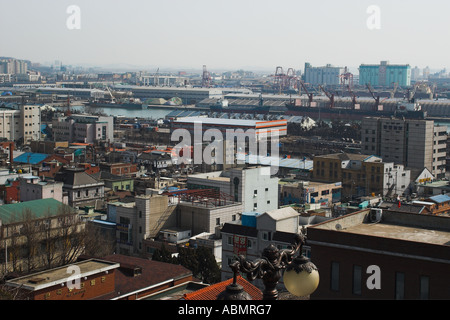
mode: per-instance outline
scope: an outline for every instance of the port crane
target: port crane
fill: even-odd
[[[109,87],[110,86],[106,86],[106,88],[109,93],[111,97],[111,103],[116,103],[116,99],[113,95]]]
[[[308,91],[303,80],[302,82],[300,79],[300,84],[303,89],[308,97],[308,106],[310,107],[313,101],[313,94]]]
[[[357,104],[356,96],[352,90],[351,89],[350,85],[347,85],[347,89],[352,99],[352,108],[355,109],[355,107]]]
[[[372,97],[375,101],[375,109],[377,112],[380,104],[380,96],[376,96],[370,84],[366,84],[366,86],[368,89]]]
[[[394,82],[396,83],[391,83],[394,85],[393,89],[390,94],[392,100],[393,99],[395,98],[395,93],[397,92],[398,86],[398,82]]]
[[[319,86],[319,90],[320,88],[329,99],[330,101],[330,109],[334,108],[335,100],[335,95],[328,92],[320,85]]]

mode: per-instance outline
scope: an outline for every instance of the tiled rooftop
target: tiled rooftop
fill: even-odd
[[[232,284],[233,280],[232,278],[212,285],[190,293],[184,294],[183,300],[217,300],[218,295],[225,290],[228,285]],[[262,300],[262,292],[256,287],[246,280],[240,276],[237,276],[237,283],[241,285],[245,289],[243,290],[252,296],[252,300]]]

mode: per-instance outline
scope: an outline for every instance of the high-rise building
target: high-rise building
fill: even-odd
[[[392,65],[387,61],[381,61],[380,65],[368,65],[362,64],[359,68],[359,84],[364,85],[369,84],[373,86],[386,86],[388,87],[392,85],[392,83],[398,83],[398,85],[402,87],[406,87],[411,85],[411,69],[410,65]]]
[[[427,80],[429,78],[430,74],[430,69],[427,65],[427,67],[423,69],[423,76],[424,80]]]
[[[310,63],[305,63],[304,77],[304,81],[312,85],[340,85],[340,76],[345,73],[346,68],[340,67],[335,67],[330,64],[320,67],[312,67]]]
[[[421,75],[421,73],[420,68],[418,68],[417,66],[415,67],[411,70],[411,79],[412,81],[416,81],[420,79]]]
[[[362,139],[362,153],[367,154],[375,154],[383,158],[383,161],[392,161],[397,164],[402,164],[406,167],[421,170],[426,168],[437,178],[441,178],[445,176],[447,130],[447,126],[436,126],[433,120],[400,119],[369,117],[362,119],[361,141]]]

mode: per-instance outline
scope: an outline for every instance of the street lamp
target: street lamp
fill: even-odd
[[[237,260],[229,265],[234,274],[234,280],[220,296],[220,300],[248,300],[248,297],[243,289],[236,282],[236,275],[240,272],[246,273],[248,280],[262,279],[265,287],[263,294],[263,300],[278,300],[278,294],[277,285],[282,276],[282,271],[284,270],[283,282],[290,293],[296,296],[305,296],[309,295],[315,291],[319,283],[319,275],[317,267],[307,258],[302,255],[302,247],[306,241],[305,228],[300,234],[296,234],[292,248],[280,250],[272,244],[265,248],[262,254],[262,258],[252,261],[247,260],[243,255],[238,255]],[[299,252],[298,256],[294,258],[294,255]]]

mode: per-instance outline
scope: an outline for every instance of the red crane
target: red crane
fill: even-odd
[[[202,87],[206,87],[207,88],[211,87],[211,76],[210,72],[207,71],[206,66],[207,65],[203,65],[202,83]]]
[[[301,81],[300,79],[300,84],[303,89],[308,97],[308,106],[311,106],[311,104],[313,101],[313,94],[308,91],[305,85],[304,81]]]
[[[330,109],[334,108],[335,104],[335,100],[334,99],[335,95],[328,92],[320,85],[319,86],[319,87],[325,94],[329,99],[330,101]]]

